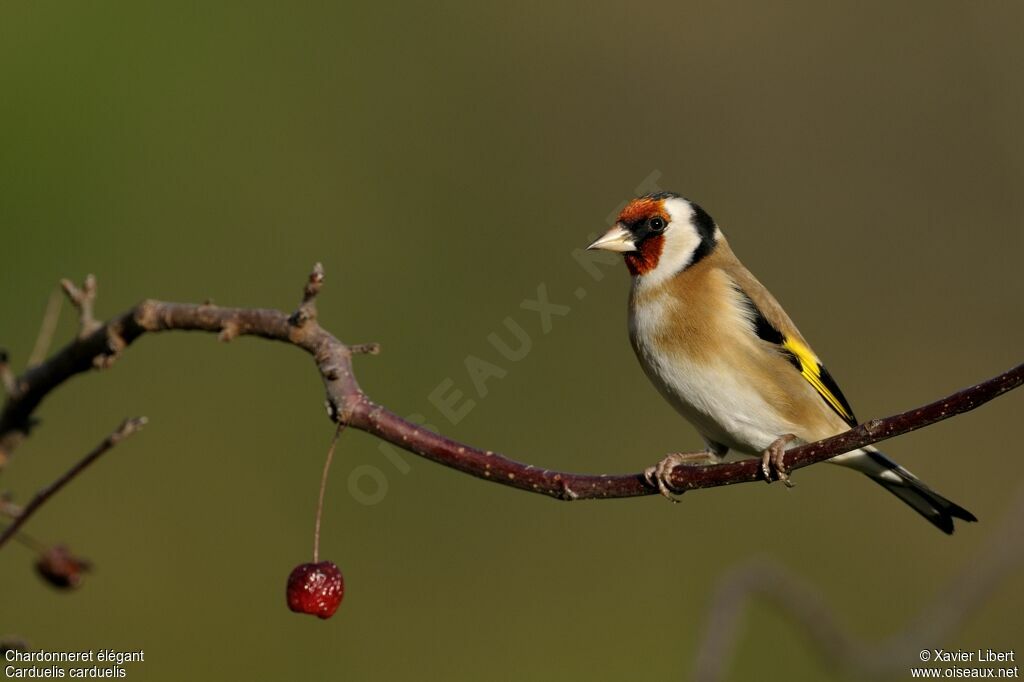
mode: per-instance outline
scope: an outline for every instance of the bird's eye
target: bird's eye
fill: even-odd
[[[660,232],[665,229],[666,223],[662,218],[658,217],[652,217],[649,222],[649,226],[651,230],[656,232]]]

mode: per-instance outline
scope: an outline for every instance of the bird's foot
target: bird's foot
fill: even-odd
[[[761,466],[762,472],[767,482],[771,483],[773,479],[773,472],[775,478],[783,482],[788,488],[795,485],[790,479],[785,467],[784,458],[786,445],[796,439],[795,434],[785,434],[776,439],[768,448],[763,451]]]
[[[672,471],[676,466],[699,466],[717,463],[717,459],[711,452],[701,452],[699,453],[670,453],[656,465],[648,468],[644,472],[644,476],[649,485],[656,487],[663,496],[673,502],[679,502],[679,498],[685,491],[674,488],[671,483],[670,479]]]

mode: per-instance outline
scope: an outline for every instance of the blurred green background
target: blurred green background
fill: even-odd
[[[356,363],[363,388],[401,414],[418,413],[447,434],[543,466],[590,472],[635,471],[700,440],[649,387],[626,342],[626,268],[606,266],[597,282],[571,256],[644,181],[694,197],[720,222],[738,254],[780,299],[836,375],[862,420],[901,411],[998,373],[1021,360],[1024,149],[1022,4],[921,2],[894,3],[403,3],[3,3],[0,7],[0,232],[0,343],[24,364],[49,295],[59,278],[98,275],[100,315],[116,314],[142,298],[293,308],[311,264],[323,260],[329,280],[320,301],[321,321],[346,341],[381,341],[385,353]],[[1018,489],[1020,394],[888,444],[891,455],[982,520],[947,538],[861,476],[823,466],[799,472],[796,489],[749,485],[690,494],[676,507],[656,498],[567,505],[478,481],[404,453],[394,462],[364,433],[345,433],[329,486],[322,553],[342,566],[349,591],[338,615],[325,622],[288,613],[282,590],[292,565],[309,559],[318,477],[331,433],[318,377],[304,354],[280,345],[178,333],[144,338],[111,370],[74,379],[42,405],[42,424],[0,479],[23,502],[129,415],[148,414],[152,423],[55,498],[26,528],[34,536],[68,543],[98,565],[80,592],[58,594],[31,574],[32,555],[15,544],[0,551],[0,635],[18,635],[45,649],[145,649],[147,662],[126,667],[134,679],[685,679],[692,664],[712,591],[723,573],[755,557],[769,557],[806,579],[855,633],[874,640],[898,631],[978,554]],[[748,611],[729,679],[833,679],[785,614],[759,602]],[[938,647],[1020,649],[1024,577],[1018,572]],[[528,357],[509,363],[487,341],[509,316],[532,336]],[[477,404],[458,425],[447,422],[427,396],[446,378]],[[571,310],[543,334],[538,315],[519,306],[540,287]],[[471,354],[506,370],[479,398],[463,364]],[[74,334],[73,314],[65,307],[57,343]]]

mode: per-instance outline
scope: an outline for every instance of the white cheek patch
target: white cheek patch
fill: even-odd
[[[672,198],[664,200],[664,206],[670,217],[670,222],[664,233],[662,250],[656,267],[638,278],[642,286],[655,286],[664,282],[685,268],[692,260],[695,253],[701,244],[701,238],[692,223],[693,210],[688,202],[680,198]]]

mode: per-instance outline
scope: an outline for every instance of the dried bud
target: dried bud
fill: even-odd
[[[54,545],[41,554],[35,565],[37,571],[43,579],[58,589],[74,589],[80,586],[84,572],[91,570],[91,564],[86,560],[72,555],[65,545]]]

